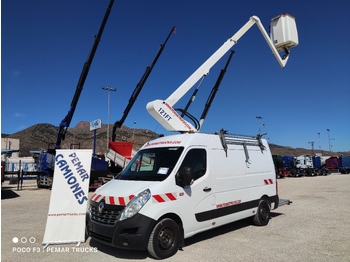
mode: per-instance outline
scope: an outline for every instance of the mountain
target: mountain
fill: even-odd
[[[58,127],[50,124],[44,123],[46,124],[37,124],[13,134],[3,134],[0,136],[20,139],[20,156],[30,156],[30,150],[47,150],[49,147],[53,149],[57,137]],[[94,132],[90,130],[90,122],[81,121],[73,128],[68,128],[65,140],[62,141],[61,148],[71,148],[92,149],[94,141]],[[116,141],[134,141],[134,149],[137,150],[142,147],[143,144],[159,136],[158,134],[146,129],[135,129],[123,126],[116,131]],[[309,154],[322,153],[325,157],[330,155],[328,151],[312,150],[301,148],[295,148],[270,144],[272,154],[279,155],[286,155],[297,156],[305,154]],[[102,124],[101,128],[96,130],[96,154],[102,154],[106,152],[107,146],[107,124]],[[350,155],[350,152],[332,152],[332,155]],[[111,137],[112,131],[112,124],[109,127],[109,134]]]
[[[49,148],[54,148],[57,139],[58,127],[50,124],[45,123],[43,124],[37,124],[23,130],[10,135],[6,134],[0,135],[3,137],[15,138],[20,139],[20,156],[30,156],[30,150],[46,150]],[[90,130],[90,122],[81,121],[73,128],[68,128],[65,138],[61,143],[61,148],[64,149],[72,148],[93,149],[94,139],[94,132]],[[146,142],[159,136],[158,134],[146,129],[133,129],[123,126],[116,131],[116,141],[134,141],[134,149],[137,150]],[[96,154],[102,154],[106,152],[107,146],[107,124],[102,124],[101,128],[96,130]],[[112,125],[109,125],[109,134],[111,137],[112,131]]]

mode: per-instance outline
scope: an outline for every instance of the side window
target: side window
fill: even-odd
[[[196,180],[201,177],[206,173],[206,166],[207,162],[206,151],[203,149],[191,149],[187,154],[180,168],[180,170],[184,167],[190,167],[192,172],[194,175],[194,179]]]

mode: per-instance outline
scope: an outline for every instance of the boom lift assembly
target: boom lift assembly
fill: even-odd
[[[147,66],[145,72],[136,86],[123,113],[123,114],[122,118],[114,123],[112,133],[112,142],[116,141],[116,130],[122,126],[131,109],[149,76],[158,59],[163,51],[168,40],[174,31],[175,29],[175,25],[171,30],[163,44],[161,44],[159,49],[155,57],[150,65],[151,66]]]
[[[134,90],[123,113],[122,118],[114,123],[112,131],[112,138],[109,142],[109,147],[107,153],[107,158],[111,160],[111,168],[112,173],[119,173],[120,169],[124,167],[132,157],[133,142],[124,142],[116,141],[116,135],[117,129],[121,127],[129,113],[142,89],[160,56],[162,53],[168,40],[172,34],[175,30],[175,25],[171,30],[164,42],[160,47],[156,55],[150,65],[146,67],[146,69],[143,75]]]
[[[74,96],[72,100],[70,109],[65,118],[60,122],[59,129],[55,146],[55,149],[60,149],[61,141],[65,139],[65,135],[70,124],[73,116],[85,82],[87,76],[92,62],[103,32],[105,26],[112,8],[114,1],[115,0],[111,0],[108,6],[104,17],[97,35],[95,37],[93,45],[91,51],[87,60],[84,64],[78,83],[76,89]]]
[[[280,15],[272,19],[270,24],[271,32],[271,38],[269,37],[260,20],[257,16],[252,16],[246,24],[242,27],[230,38],[210,57],[184,82],[165,100],[160,100],[160,99],[149,102],[146,107],[147,111],[168,131],[188,132],[199,132],[201,125],[195,127],[180,116],[173,107],[193,86],[200,78],[208,74],[210,69],[228,52],[249,29],[255,24],[257,25],[270,48],[282,68],[285,67],[290,55],[290,49],[298,44],[298,37],[296,25],[294,17],[287,14],[285,15]],[[280,51],[284,51],[284,55],[281,57],[279,53]]]
[[[196,129],[198,129],[198,132],[203,123],[206,116],[209,111],[209,110],[217,92],[231,60],[234,53],[234,51],[231,51],[231,52],[224,68],[221,70],[216,82],[212,89],[211,93],[210,93],[199,121],[194,117],[187,112],[188,109],[191,103],[194,101],[196,93],[198,92],[200,85],[206,75],[202,77],[200,83],[197,87],[193,93],[184,110],[180,109],[174,109],[182,112],[181,117],[185,116],[185,115],[191,119],[195,124]]]
[[[38,177],[37,181],[38,187],[47,186],[52,186],[52,178],[53,174],[54,162],[50,161],[49,163],[45,160],[49,158],[52,159],[55,154],[55,150],[61,148],[61,143],[65,138],[66,132],[70,125],[72,119],[84,85],[87,76],[100,40],[105,26],[115,0],[110,0],[110,1],[101,24],[98,33],[95,37],[93,45],[87,60],[84,64],[76,89],[75,93],[71,102],[70,108],[67,114],[60,124],[54,148],[49,148],[47,152],[42,152],[42,155],[40,163],[41,167],[40,168],[41,171]],[[91,160],[95,163],[99,159],[93,159]],[[108,167],[106,162],[102,166]]]

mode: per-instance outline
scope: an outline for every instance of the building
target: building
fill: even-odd
[[[3,161],[7,158],[5,157],[18,158],[19,156],[20,140],[15,138],[2,137],[1,140],[1,160]]]
[[[1,153],[2,169],[4,169],[4,172],[16,172],[20,170],[27,171],[35,171],[37,167],[37,163],[36,165],[35,160],[33,157],[19,157],[20,140],[18,139],[10,138],[6,137],[2,137],[1,140]]]

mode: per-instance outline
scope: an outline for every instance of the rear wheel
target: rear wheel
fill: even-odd
[[[253,218],[253,221],[255,225],[259,226],[263,226],[267,225],[270,219],[270,206],[266,200],[260,200],[257,212]]]
[[[178,251],[179,245],[179,241],[180,231],[178,226],[176,222],[169,218],[165,218],[156,224],[151,233],[150,236],[147,249],[150,255],[158,259],[164,259],[173,256]]]

